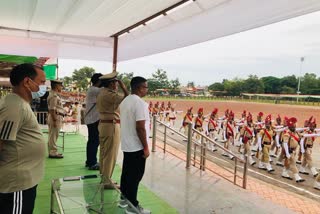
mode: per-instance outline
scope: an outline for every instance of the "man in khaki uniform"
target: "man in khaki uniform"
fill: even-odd
[[[318,174],[318,172],[316,169],[313,165],[312,154],[312,150],[315,140],[315,136],[306,136],[305,138],[304,136],[300,142],[301,152],[303,155],[302,159],[302,163],[299,171],[300,173],[308,175],[309,174],[306,170],[306,167],[308,167],[315,178]],[[314,118],[314,121],[309,123],[309,130],[304,132],[304,134],[308,135],[316,134],[315,127],[316,129],[316,122]]]
[[[254,130],[252,122],[253,122],[252,117],[252,116],[249,111],[249,113],[248,116],[246,120],[247,121],[247,125],[243,126],[240,131],[240,143],[243,144],[243,149],[244,147],[243,154],[243,159],[245,155],[248,155],[248,160],[250,165],[254,165],[256,162],[252,159],[251,152],[251,145],[254,135]]]
[[[271,167],[270,160],[270,150],[273,139],[273,137],[275,134],[275,133],[271,127],[271,115],[268,115],[265,120],[265,128],[264,128],[259,132],[258,137],[258,152],[261,152],[262,150],[262,156],[260,162],[259,160],[259,164],[258,168],[261,169],[267,169],[267,170],[269,173],[275,170]]]
[[[100,122],[98,128],[99,132],[100,154],[100,173],[107,178],[111,179],[116,161],[120,142],[120,122],[119,105],[127,95],[128,97],[128,92],[123,82],[117,79],[117,72],[112,72],[114,73],[107,74],[100,77],[101,83],[102,88],[97,98],[97,102],[96,106],[99,113]],[[118,91],[118,84],[122,90],[124,94],[120,94],[116,91]],[[106,184],[104,188],[112,188],[112,184]]]
[[[62,126],[63,117],[65,114],[61,99],[59,95],[62,89],[62,84],[63,82],[59,80],[51,80],[51,90],[47,99],[49,112],[48,117],[49,136],[48,137],[48,148],[49,158],[63,158],[63,155],[59,153],[58,152],[56,143],[59,135],[59,132]]]
[[[288,172],[289,168],[292,172],[297,183],[306,181],[299,176],[298,171],[296,164],[296,157],[297,149],[299,149],[300,136],[298,134],[295,129],[296,129],[296,125],[297,119],[293,117],[287,120],[287,126],[288,124],[289,131],[286,132],[283,137],[283,146],[284,150],[283,151],[285,155],[285,163],[284,168],[282,173],[282,177],[292,180],[293,179],[289,176]]]
[[[46,145],[39,125],[36,116],[32,111],[30,105],[32,98],[38,98],[45,93],[46,89],[45,82],[46,81],[45,74],[42,69],[31,64],[26,63],[14,67],[10,75],[10,81],[13,87],[13,93],[9,94],[0,100],[0,214],[9,214],[16,213],[29,214],[33,212],[34,204],[36,196],[37,186],[43,177],[44,173],[44,165]]]

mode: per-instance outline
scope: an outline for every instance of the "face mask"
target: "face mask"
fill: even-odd
[[[39,91],[37,92],[32,92],[32,99],[40,98],[40,97],[44,96],[45,92],[46,94],[47,86],[45,85],[39,85]]]

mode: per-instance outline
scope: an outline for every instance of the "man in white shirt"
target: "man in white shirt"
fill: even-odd
[[[99,133],[98,129],[99,121],[99,114],[96,108],[96,100],[101,88],[100,87],[100,83],[101,83],[99,79],[102,75],[101,73],[96,73],[91,77],[91,81],[92,85],[88,90],[86,96],[86,110],[84,118],[84,121],[87,126],[88,130],[88,139],[86,151],[86,166],[90,170],[99,170],[99,164],[97,161],[97,153],[99,145]]]
[[[140,99],[147,94],[148,90],[147,80],[142,77],[135,77],[130,81],[131,90],[131,94],[124,99],[120,105],[121,137],[121,148],[124,154],[121,178],[121,193],[138,209],[140,213],[147,214],[151,212],[142,208],[139,204],[137,198],[138,186],[144,174],[146,159],[150,154],[148,146],[150,117],[149,116],[148,104],[144,100]],[[132,208],[128,207],[126,211],[127,214],[136,213]],[[124,208],[127,205],[122,200],[119,205]]]

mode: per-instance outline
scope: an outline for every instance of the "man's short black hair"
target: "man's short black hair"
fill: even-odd
[[[134,77],[133,77],[130,83],[131,89],[133,91],[137,90],[141,85],[143,83],[147,82],[147,80],[145,78],[138,76]]]
[[[97,73],[93,74],[93,76],[91,77],[91,81],[94,86],[99,80],[99,76],[100,77],[103,75],[101,73]]]
[[[24,80],[25,77],[29,77],[30,79],[34,79],[37,75],[36,67],[37,68],[41,68],[30,63],[24,63],[19,65],[18,65],[13,68],[10,74],[10,81],[12,85],[12,86],[16,86],[20,84],[20,82]]]

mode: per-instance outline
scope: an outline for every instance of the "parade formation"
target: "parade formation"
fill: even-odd
[[[191,124],[194,129],[208,137],[216,143],[222,143],[225,149],[231,150],[232,146],[238,152],[241,157],[248,156],[248,163],[252,166],[256,164],[259,170],[266,170],[269,174],[281,173],[281,177],[289,180],[293,180],[297,183],[303,182],[307,179],[314,179],[313,187],[320,191],[320,174],[314,165],[312,159],[312,151],[316,138],[320,136],[320,128],[317,129],[316,119],[312,116],[305,120],[302,127],[297,127],[298,120],[294,117],[282,116],[278,115],[273,119],[271,114],[266,115],[262,112],[257,113],[255,122],[253,119],[253,115],[245,110],[242,113],[240,118],[235,118],[234,112],[229,109],[225,110],[223,116],[219,117],[219,110],[215,107],[210,114],[204,116],[204,108],[197,109],[197,114],[193,114],[193,107],[189,107],[182,119],[182,123],[178,131],[184,133],[187,137],[188,129],[188,124]],[[183,111],[175,111],[175,105],[168,101],[167,107],[163,101],[159,108],[159,101],[154,104],[149,102],[149,108],[150,116],[157,116],[160,121],[174,129],[175,122],[178,114],[183,113]],[[216,147],[212,142],[207,142],[207,149],[213,152],[217,151]],[[199,134],[194,133],[194,143],[201,143]],[[282,172],[277,172],[271,165],[275,165],[283,167]],[[222,151],[221,155],[232,160],[233,156]]]

